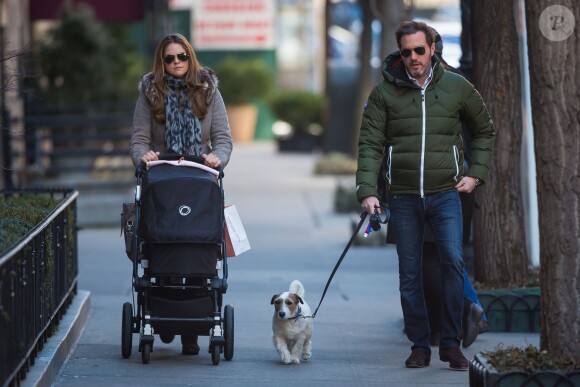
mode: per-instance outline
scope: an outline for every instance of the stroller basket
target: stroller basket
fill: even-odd
[[[172,243],[173,244],[155,243],[149,243],[145,245],[145,250],[148,257],[155,257],[149,260],[149,268],[152,276],[158,275],[187,277],[196,276],[212,277],[215,273],[217,261],[221,256],[220,246],[212,244]]]

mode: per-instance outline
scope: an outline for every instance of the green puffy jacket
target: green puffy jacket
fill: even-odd
[[[365,106],[359,137],[358,169],[356,174],[357,198],[361,202],[365,197],[377,196],[377,176],[385,153],[387,185],[391,194],[410,194],[423,195],[450,190],[466,175],[477,178],[482,182],[486,179],[495,138],[494,126],[481,97],[472,84],[460,75],[445,70],[436,57],[432,57],[433,77],[424,91],[409,80],[399,53],[388,55],[383,64],[383,80],[372,91]],[[466,123],[471,136],[471,165],[469,171],[464,171],[463,142],[461,136],[461,121]]]

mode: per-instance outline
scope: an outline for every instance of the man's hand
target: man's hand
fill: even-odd
[[[458,192],[463,192],[470,193],[475,189],[476,185],[476,179],[472,177],[466,176],[462,178],[462,180],[454,187],[456,188]]]
[[[204,159],[204,163],[205,165],[213,168],[217,168],[221,165],[221,161],[217,156],[212,153],[208,154],[202,154],[202,158]]]
[[[375,208],[380,215],[381,212],[379,200],[376,196],[370,196],[365,198],[364,198],[361,203],[361,207],[368,213],[370,214],[374,214],[375,210]]]

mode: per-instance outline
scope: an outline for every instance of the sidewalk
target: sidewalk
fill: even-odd
[[[128,360],[121,357],[121,309],[124,302],[131,301],[131,265],[125,254],[118,227],[102,229],[84,229],[79,232],[79,288],[89,292],[91,310],[80,338],[60,372],[50,380],[56,386],[197,385],[216,386],[394,386],[468,386],[468,373],[448,370],[447,363],[439,362],[436,347],[430,367],[422,369],[406,369],[403,362],[410,353],[410,344],[402,332],[403,323],[398,290],[397,256],[393,247],[352,247],[337,273],[314,322],[312,359],[299,365],[282,365],[271,342],[272,295],[287,290],[292,279],[302,280],[306,290],[305,299],[315,310],[327,280],[351,234],[350,215],[333,213],[333,194],[337,178],[313,176],[314,157],[308,154],[277,154],[274,143],[259,142],[252,144],[235,146],[231,161],[225,171],[224,185],[227,204],[236,204],[252,246],[250,251],[229,261],[229,288],[223,302],[235,305],[235,353],[232,361],[221,360],[219,366],[213,366],[207,349],[207,337],[200,337],[201,354],[197,356],[182,356],[179,339],[165,345],[156,337],[150,363],[144,366],[137,350],[138,335],[133,335],[133,354]],[[464,352],[468,359],[481,350],[492,350],[498,345],[539,345],[539,334],[486,333]],[[22,385],[35,385],[37,370],[32,371]],[[130,197],[119,197],[119,210],[122,201],[131,201]],[[71,327],[61,326],[58,331],[65,331]],[[110,216],[119,218],[119,211]]]

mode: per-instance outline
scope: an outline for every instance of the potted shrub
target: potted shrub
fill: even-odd
[[[275,130],[275,134],[277,138],[280,151],[310,151],[321,146],[322,135],[324,131],[323,126],[323,113],[326,107],[327,103],[326,97],[322,95],[303,90],[290,90],[278,92],[270,98],[269,103],[273,113],[278,120],[286,124],[278,124],[283,130]]]
[[[495,386],[511,386],[515,387],[526,386],[580,386],[580,371],[572,359],[556,356],[539,350],[531,345],[525,348],[510,347],[504,348],[500,347],[493,351],[488,352],[484,351],[476,354],[470,362],[469,369],[469,376],[470,386],[490,387]]]
[[[258,98],[263,98],[271,92],[274,77],[271,70],[259,59],[240,59],[233,56],[228,56],[216,66],[215,71],[219,80],[219,89],[225,103],[234,142],[247,142],[253,140],[256,126],[258,112],[257,108],[252,102]]]

